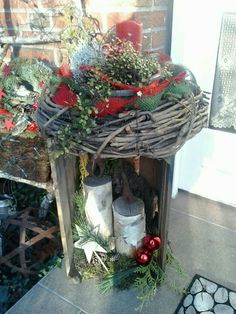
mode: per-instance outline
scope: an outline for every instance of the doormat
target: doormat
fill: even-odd
[[[213,313],[218,314],[236,314],[236,292],[229,289],[223,286],[203,277],[199,275],[195,275],[182,299],[174,314],[200,314],[198,313],[207,314]]]

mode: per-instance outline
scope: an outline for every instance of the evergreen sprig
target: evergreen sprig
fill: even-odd
[[[142,310],[144,304],[152,299],[155,295],[157,290],[157,286],[163,284],[166,278],[166,274],[165,273],[160,267],[157,262],[158,252],[159,251],[155,251],[153,256],[151,258],[150,262],[147,264],[138,266],[135,271],[138,275],[134,282],[134,287],[138,290],[138,294],[139,293],[137,297],[140,302],[139,306],[138,306],[137,310]]]

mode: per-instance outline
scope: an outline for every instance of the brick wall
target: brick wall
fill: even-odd
[[[111,27],[112,27],[118,22],[128,19],[132,19],[143,24],[143,36],[142,40],[143,44],[143,50],[168,52],[168,44],[170,33],[168,28],[170,15],[172,8],[172,1],[168,0],[86,0],[86,4],[87,12],[100,20],[101,27],[104,32]]]
[[[61,15],[60,13],[65,3],[62,4],[56,0],[0,0],[0,32],[1,36],[10,36],[31,37],[35,38],[45,33],[57,33],[63,25]],[[48,44],[43,44],[25,45],[15,44],[11,46],[5,59],[7,60],[18,56],[23,57],[34,57],[42,59],[53,60],[57,65],[60,61],[60,44],[56,43],[52,43]]]
[[[133,19],[143,24],[143,50],[167,52],[169,39],[168,20],[171,4],[173,0],[83,0],[87,12],[100,20],[102,31],[106,32],[109,28],[114,26],[118,22],[128,19]],[[42,33],[42,28],[47,32],[58,32],[64,25],[60,13],[66,3],[64,1],[60,3],[58,0],[0,0],[0,33],[2,29],[4,35],[36,36]],[[8,53],[8,58],[13,58],[17,56],[27,57],[34,57],[53,60],[59,65],[61,57],[60,44],[45,44],[43,45],[14,45]]]

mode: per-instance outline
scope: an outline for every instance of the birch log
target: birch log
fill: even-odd
[[[114,227],[114,231],[116,242],[116,251],[119,253],[124,254],[128,256],[133,257],[136,248],[142,245],[142,240],[145,235],[146,224],[145,223],[145,217],[144,204],[142,200],[136,197],[133,202],[129,202],[122,196],[113,202]]]
[[[83,184],[85,196],[85,211],[88,222],[94,227],[98,227],[98,231],[101,236],[105,239],[107,239],[113,235],[113,229],[112,206],[112,182],[111,177],[105,176],[97,178],[95,177],[88,176],[84,178]]]

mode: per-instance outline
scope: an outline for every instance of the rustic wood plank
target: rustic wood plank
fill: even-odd
[[[161,188],[159,204],[159,220],[158,227],[160,231],[160,236],[162,243],[160,250],[159,262],[162,269],[165,270],[166,258],[166,248],[168,244],[168,233],[169,221],[170,205],[172,190],[173,175],[174,163],[174,156],[170,156],[167,160],[161,160],[161,173],[162,171],[161,180]]]
[[[73,211],[72,200],[73,193],[75,192],[75,182],[76,176],[74,172],[75,170],[76,158],[74,157],[65,158],[61,156],[55,160],[53,159],[50,160],[51,164],[51,168],[56,200],[61,236],[62,243],[64,254],[64,259],[67,276],[70,274],[73,263],[73,247],[72,230],[71,228]],[[74,174],[71,177],[71,172]]]
[[[160,250],[159,263],[163,270],[165,267],[165,263],[166,257],[165,250],[168,244],[168,230],[169,220],[170,204],[172,189],[173,174],[174,156],[172,156],[165,160],[163,159],[158,160],[144,157],[141,157],[140,166],[140,175],[144,176],[153,189],[158,191],[158,208],[158,225],[159,235],[161,239],[162,243]]]
[[[51,181],[45,183],[41,182],[37,182],[35,181],[22,178],[11,175],[5,172],[0,170],[0,178],[11,180],[17,182],[23,183],[34,186],[38,188],[40,188],[44,189],[53,194],[53,185]]]

